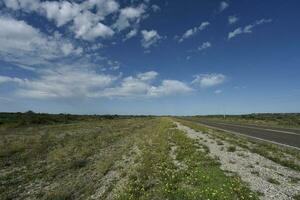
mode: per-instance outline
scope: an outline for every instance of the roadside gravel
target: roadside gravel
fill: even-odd
[[[229,143],[225,141],[219,141],[215,139],[208,134],[196,131],[186,126],[184,126],[177,122],[175,122],[178,129],[184,131],[191,138],[208,147],[211,156],[218,159],[221,164],[221,169],[228,172],[228,174],[238,174],[244,182],[248,183],[251,190],[256,191],[261,194],[260,199],[264,200],[268,200],[272,199],[277,200],[289,200],[295,195],[300,194],[300,173],[298,172],[282,166],[264,157],[237,146],[234,147]]]

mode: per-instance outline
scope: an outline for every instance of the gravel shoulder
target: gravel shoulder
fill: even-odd
[[[248,150],[231,144],[225,141],[218,140],[206,133],[196,131],[188,127],[176,122],[177,128],[182,131],[186,132],[187,136],[198,141],[209,148],[210,156],[218,159],[221,164],[221,169],[228,172],[228,174],[238,174],[244,182],[248,183],[251,190],[256,191],[261,194],[260,199],[266,200],[269,199],[276,199],[287,200],[300,193],[300,173],[296,171],[283,166],[255,153],[253,153]]]

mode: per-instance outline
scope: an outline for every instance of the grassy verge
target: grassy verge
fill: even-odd
[[[297,150],[280,146],[275,144],[270,143],[249,138],[233,134],[219,130],[205,127],[205,126],[187,120],[181,119],[175,119],[185,125],[197,130],[207,133],[216,138],[222,140],[224,140],[234,145],[237,145],[243,148],[245,148],[253,152],[263,156],[277,163],[295,170],[300,171],[300,152]]]
[[[122,119],[106,120],[90,122],[84,122],[68,125],[36,126],[27,127],[27,128],[8,129],[0,131],[0,199],[23,199],[27,198],[32,199],[86,199],[94,193],[103,184],[100,180],[111,170],[115,163],[128,153],[134,142],[137,137],[151,126],[155,126],[155,120],[144,118],[134,118],[130,119]]]
[[[99,121],[91,121],[65,125],[32,126],[24,128],[11,128],[0,131],[0,199],[42,199],[46,200],[77,199],[189,199],[257,199],[256,194],[250,191],[244,183],[237,177],[228,177],[219,167],[219,163],[207,155],[208,149],[204,146],[200,148],[198,142],[188,138],[185,134],[174,128],[171,120],[167,118],[135,118],[123,119],[106,119]],[[138,154],[133,154],[133,150],[137,150]],[[197,151],[203,148],[207,151]]]
[[[215,160],[209,157],[206,152],[198,151],[197,143],[193,140],[186,137],[184,133],[175,129],[170,129],[173,125],[170,119],[163,118],[157,126],[140,140],[139,147],[142,153],[140,164],[137,168],[134,174],[130,176],[129,182],[123,193],[118,194],[119,199],[176,199],[180,200],[185,199],[209,199],[213,200],[228,199],[257,199],[257,195],[250,191],[238,177],[227,177],[219,167],[219,163]],[[183,167],[179,169],[170,155],[170,151],[175,144],[176,162],[182,163]]]
[[[300,128],[300,113],[258,113],[256,114],[235,115],[226,115],[224,118],[224,115],[217,115],[199,116],[192,117],[195,118],[210,120],[217,120],[231,122],[247,123],[260,125],[273,126],[283,127],[290,128]]]

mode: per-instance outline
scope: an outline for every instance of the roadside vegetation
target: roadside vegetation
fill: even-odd
[[[235,115],[216,115],[196,116],[192,118],[195,118],[209,120],[218,120],[232,122],[247,123],[260,125],[273,126],[279,126],[291,128],[300,128],[300,114],[298,113],[257,113],[255,114]]]
[[[91,121],[99,120],[112,119],[119,119],[130,118],[134,116],[126,115],[82,115],[60,114],[52,114],[40,113],[36,113],[32,111],[27,111],[29,112],[21,113],[0,113],[0,129],[6,128],[8,127],[13,128],[30,126],[35,125],[42,125],[65,124],[69,124],[84,121],[84,122]],[[138,116],[141,117],[152,117],[150,116]]]
[[[181,131],[175,129],[171,129],[172,123],[168,118],[160,121],[156,131],[149,133],[139,146],[142,152],[141,163],[137,168],[135,174],[130,177],[128,186],[123,193],[119,195],[119,199],[196,199],[210,199],[214,200],[225,199],[258,199],[256,194],[250,191],[238,176],[226,176],[224,172],[219,168],[219,164],[217,160],[209,157],[206,151],[199,151],[199,143],[189,138]],[[171,149],[175,146],[175,157],[169,156]]]
[[[257,199],[257,195],[249,190],[247,185],[236,176],[229,176],[221,170],[217,159],[209,157],[207,147],[187,137],[183,132],[176,129],[173,123],[169,118],[147,117],[128,117],[106,118],[86,120],[71,119],[71,123],[46,123],[47,125],[32,123],[25,126],[14,126],[9,122],[2,124],[0,131],[0,199],[49,199],[53,200],[70,199],[212,199]]]
[[[34,126],[23,128],[8,128],[0,131],[0,199],[79,199],[80,196],[87,197],[93,194],[102,184],[100,180],[108,173],[117,161],[122,159],[130,150],[136,137],[150,127],[155,125],[155,121],[150,118],[136,118],[132,119],[122,119],[104,120],[88,122],[81,122],[69,125]]]
[[[176,120],[183,124],[192,128],[195,130],[201,131],[207,133],[211,136],[219,140],[226,141],[233,145],[239,146],[248,150],[254,153],[256,153],[282,165],[298,171],[300,171],[300,154],[298,150],[285,147],[270,143],[249,138],[245,137],[246,136],[237,135],[223,131],[215,129],[209,128],[205,126],[190,121],[191,118],[176,118]],[[234,146],[227,150],[229,151],[233,151]]]

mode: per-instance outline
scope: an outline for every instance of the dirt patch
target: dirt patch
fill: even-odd
[[[105,176],[101,178],[101,187],[97,189],[97,191],[89,198],[92,199],[105,199],[109,200],[114,199],[116,198],[116,194],[119,194],[125,187],[128,180],[129,171],[133,169],[136,164],[135,161],[140,155],[140,151],[137,146],[135,146],[129,151],[128,155],[124,155],[121,160],[117,161],[111,169],[111,170],[107,172]]]
[[[177,155],[176,151],[178,147],[173,143],[169,144],[171,145],[171,149],[169,153],[170,156],[174,165],[175,165],[178,170],[183,170],[188,168],[188,167],[185,163],[181,162],[178,160],[177,159]]]

